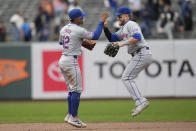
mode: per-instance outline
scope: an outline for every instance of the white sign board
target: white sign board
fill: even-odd
[[[177,40],[173,41],[165,40],[149,40],[151,50],[153,54],[154,61],[146,70],[142,71],[136,79],[136,83],[141,92],[144,96],[151,97],[191,97],[196,96],[196,80],[195,76],[196,70],[196,61],[195,57],[196,51],[196,47],[195,40]],[[103,41],[98,41],[93,51],[89,51],[83,48],[83,55],[81,60],[82,66],[83,86],[84,90],[82,94],[81,98],[131,98],[127,90],[123,84],[121,80],[121,76],[125,68],[131,57],[127,52],[127,47],[122,47],[119,52],[115,58],[106,56],[103,52],[107,42]],[[67,90],[57,90],[52,88],[47,89],[47,80],[43,74],[48,67],[42,64],[47,60],[43,60],[43,51],[47,55],[47,51],[60,51],[61,47],[57,44],[53,43],[36,43],[32,45],[32,74],[33,72],[32,93],[33,99],[62,99],[66,98],[67,94]],[[58,76],[60,71],[61,70],[56,69]],[[65,82],[61,80],[62,84]],[[54,60],[56,61],[58,57]]]

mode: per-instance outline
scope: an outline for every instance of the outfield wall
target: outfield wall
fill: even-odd
[[[154,60],[153,64],[146,70],[141,73],[137,79],[136,82],[141,91],[145,96],[150,97],[192,97],[196,96],[196,81],[195,77],[196,65],[196,60],[194,57],[196,50],[196,45],[195,40],[191,40],[187,41],[183,40],[170,41],[164,40],[154,40],[149,42],[153,54]],[[83,86],[84,90],[81,98],[128,98],[129,95],[126,89],[122,83],[120,79],[122,73],[131,56],[126,53],[127,51],[126,47],[120,49],[118,55],[114,58],[109,57],[104,55],[103,51],[107,43],[99,41],[93,51],[83,50],[82,63],[81,61],[82,66],[81,69],[83,73]],[[53,43],[47,44],[34,44],[32,49],[32,53],[37,55],[32,55],[33,65],[33,82],[37,85],[33,85],[32,92],[33,99],[65,98],[65,94],[67,95],[64,90],[64,80],[57,65],[58,57],[52,58],[52,55],[44,59],[53,59],[48,66],[43,66],[43,64],[48,61],[43,62],[43,52],[47,52],[56,51],[56,55],[58,54],[61,47]],[[53,63],[53,70],[54,75],[55,70],[59,78],[55,78],[51,76],[51,67]],[[45,84],[47,83],[45,79],[48,74],[48,81],[51,84]],[[44,67],[49,69],[43,73]],[[52,90],[44,90],[49,87]],[[40,67],[35,67],[37,63]],[[60,88],[57,90],[55,89]]]
[[[151,97],[196,97],[196,80],[195,76],[196,70],[196,61],[195,57],[196,51],[196,44],[195,40],[175,40],[171,41],[167,40],[149,40],[150,46],[152,51],[154,60],[152,64],[146,70],[142,72],[136,80],[136,83],[144,96]],[[102,41],[98,41],[93,51],[89,51],[83,48],[83,55],[79,59],[80,67],[82,72],[83,80],[83,89],[82,98],[128,98],[130,97],[120,78],[125,67],[131,58],[131,56],[127,54],[127,48],[125,47],[121,48],[119,52],[115,58],[107,57],[109,56],[104,55],[103,51],[107,43],[108,42]],[[63,99],[67,97],[67,88],[62,75],[58,67],[58,60],[61,55],[61,46],[56,43],[52,42],[47,42],[45,43],[32,43],[30,46],[31,52],[31,61],[27,64],[31,66],[31,71],[26,71],[30,74],[31,82],[31,86],[27,85],[27,88],[31,88],[31,99]],[[8,91],[4,92],[1,92],[3,88],[7,88],[9,88],[12,84],[16,83],[16,84],[20,81],[14,81],[13,83],[9,83],[6,87],[1,86],[0,93],[8,93]],[[0,54],[1,58],[0,59],[4,59],[4,55]],[[16,88],[20,88],[19,84]],[[0,79],[0,83],[3,81]]]

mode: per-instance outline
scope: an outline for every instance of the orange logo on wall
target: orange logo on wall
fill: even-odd
[[[15,81],[24,79],[28,77],[29,76],[27,72],[26,73],[25,68],[27,64],[26,60],[14,60],[4,59],[0,59],[0,85],[3,86],[4,86],[10,83]]]

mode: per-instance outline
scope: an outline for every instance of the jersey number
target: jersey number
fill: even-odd
[[[63,39],[63,47],[67,49],[69,48],[69,44],[70,40],[69,36],[64,36]]]

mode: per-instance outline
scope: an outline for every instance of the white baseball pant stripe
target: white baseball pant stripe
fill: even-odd
[[[135,102],[136,106],[137,106],[146,101],[146,98],[142,96],[139,90],[136,85],[134,80],[142,70],[146,68],[150,63],[151,65],[152,60],[152,56],[150,52],[144,48],[142,48],[140,52],[134,56],[126,67],[124,73],[123,71],[122,80],[125,86],[129,92],[131,96]]]

